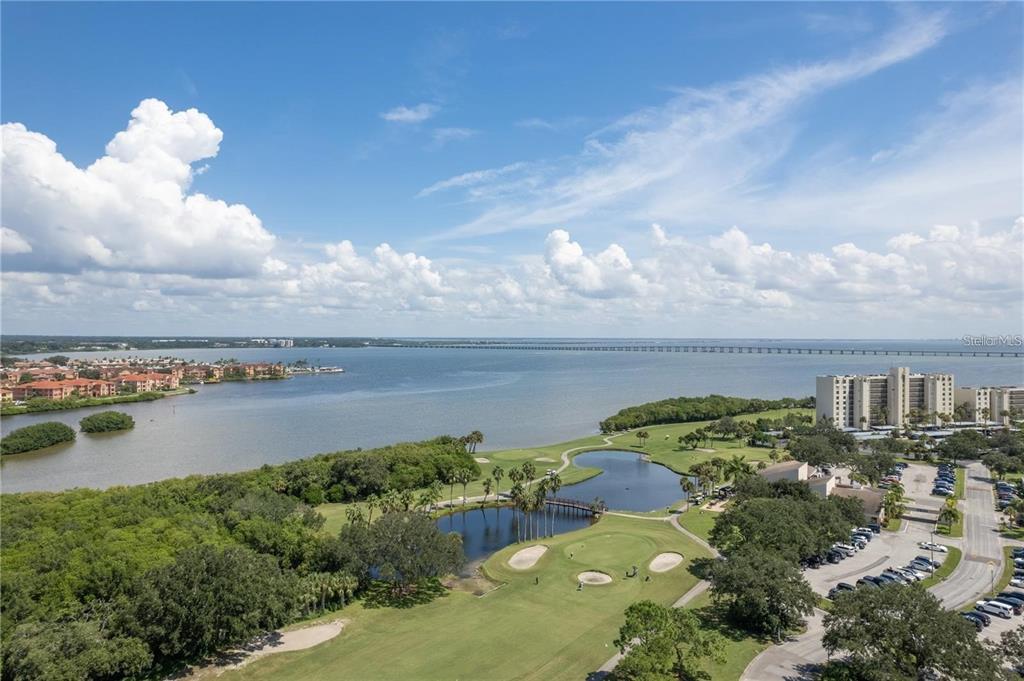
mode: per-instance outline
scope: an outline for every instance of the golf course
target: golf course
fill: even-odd
[[[706,538],[716,514],[693,508],[676,516],[690,536],[670,523],[663,511],[627,515],[608,513],[590,527],[505,547],[482,562],[479,576],[463,589],[457,584],[438,599],[408,608],[370,608],[360,601],[321,620],[343,619],[344,625],[339,636],[306,650],[270,655],[222,675],[225,680],[325,679],[329,680],[390,679],[584,679],[617,653],[613,645],[626,606],[644,599],[672,605],[700,581],[690,568],[695,559],[711,557],[711,552],[691,536]],[[485,478],[498,466],[509,468],[531,460],[539,472],[557,468],[571,496],[571,485],[602,473],[599,469],[573,466],[572,458],[586,451],[609,449],[634,451],[677,472],[713,458],[739,455],[751,462],[769,459],[769,449],[749,447],[742,439],[716,439],[706,448],[683,448],[678,438],[705,426],[708,422],[648,426],[644,443],[632,432],[593,436],[549,446],[480,453],[477,460]],[[727,635],[727,661],[707,667],[714,680],[734,680],[765,643],[733,633],[714,620],[706,593],[698,593],[685,607],[696,608],[705,623]],[[327,519],[324,531],[335,532],[345,523],[348,504],[325,504],[317,508]],[[472,481],[465,489],[470,509],[485,492],[479,481]],[[740,416],[736,420],[782,417],[786,409]],[[463,504],[461,484],[454,492],[456,509]]]

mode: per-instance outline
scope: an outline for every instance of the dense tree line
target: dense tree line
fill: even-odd
[[[402,504],[396,485],[415,486],[437,482],[453,468],[480,475],[463,439],[444,437],[420,443],[406,443],[369,451],[340,452],[242,473],[194,477],[102,491],[78,489],[65,492],[3,495],[0,511],[4,531],[0,537],[3,679],[111,679],[158,673],[279,626],[297,617],[345,605],[353,596],[383,581],[391,592],[406,594],[462,565],[463,556],[460,537],[441,534],[428,514],[416,511],[417,501]],[[324,519],[309,502],[336,486],[345,487],[353,500],[365,489],[382,489],[392,501],[376,519],[353,516],[338,536],[322,532]],[[367,469],[374,471],[373,484],[363,488],[359,481]],[[377,457],[380,468],[365,463]]]
[[[752,399],[717,395],[709,395],[705,397],[684,397],[672,398],[625,408],[614,415],[600,422],[601,431],[606,433],[659,424],[692,422],[719,419],[723,417],[754,413],[774,409],[813,408],[815,400],[811,397],[798,399],[792,398],[784,398],[777,400]]]
[[[832,497],[827,499],[816,496],[805,483],[785,480],[769,482],[759,476],[749,476],[736,481],[737,501],[716,518],[709,538],[726,559],[710,562],[708,569],[713,602],[733,624],[753,633],[779,638],[787,631],[799,626],[814,607],[817,598],[797,566],[801,560],[825,553],[832,544],[848,537],[850,530],[863,521],[863,508],[860,500]]]
[[[13,430],[0,440],[0,454],[4,455],[21,453],[40,449],[65,442],[73,441],[76,436],[75,430],[64,424],[59,422],[45,422]]]
[[[112,411],[104,411],[93,414],[78,421],[82,432],[91,433],[111,432],[132,429],[135,425],[134,419],[128,414],[122,412]]]

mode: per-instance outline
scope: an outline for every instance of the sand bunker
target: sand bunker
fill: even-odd
[[[510,567],[521,570],[527,569],[534,566],[543,554],[547,551],[548,547],[544,545],[535,545],[519,550],[508,560]]]
[[[649,568],[652,572],[665,572],[679,565],[684,559],[681,554],[672,552],[658,554],[650,563]]]
[[[592,585],[599,585],[611,583],[612,579],[609,575],[601,572],[593,571],[585,571],[578,574],[579,581],[585,584]]]
[[[261,657],[282,652],[289,652],[307,649],[325,642],[339,635],[347,622],[343,619],[293,630],[272,632],[259,638],[242,648],[230,651],[224,656],[224,661],[199,668],[193,668],[188,676],[183,677],[183,681],[200,681],[218,677],[226,671],[240,668]]]
[[[534,460],[541,462],[553,462],[556,460],[546,457],[538,457]]]
[[[488,458],[484,457],[475,457],[475,461],[478,463],[489,463],[490,461]]]

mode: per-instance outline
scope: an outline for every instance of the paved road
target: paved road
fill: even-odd
[[[955,609],[975,600],[990,590],[993,580],[998,579],[1002,571],[1002,542],[999,535],[988,472],[980,463],[972,463],[967,468],[966,499],[960,505],[964,518],[963,560],[946,580],[930,589],[947,608]],[[769,648],[756,657],[744,671],[740,681],[792,681],[814,678],[817,668],[827,660],[827,653],[821,645],[822,628],[820,611],[816,611],[815,616],[809,619],[807,631],[782,644]],[[921,499],[921,512],[926,513],[925,506],[931,506]]]

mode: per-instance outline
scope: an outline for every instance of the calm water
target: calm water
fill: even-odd
[[[436,526],[444,532],[459,532],[463,539],[463,546],[467,561],[472,562],[483,558],[517,541],[519,530],[520,514],[510,507],[472,510],[453,514],[437,519]],[[554,518],[554,534],[560,534],[589,526],[593,521],[590,516],[557,511],[549,514],[546,519],[539,513],[532,513],[535,532],[544,527],[551,527],[550,520]]]
[[[603,473],[580,483],[563,488],[563,496],[588,502],[601,498],[608,508],[616,510],[639,511],[649,511],[665,508],[686,496],[680,488],[680,476],[664,466],[644,461],[635,452],[610,450],[583,453],[573,458],[573,465],[603,469]]]
[[[882,371],[896,361],[917,371],[952,371],[958,385],[1023,383],[1024,365],[1019,360],[997,359],[654,353],[568,352],[383,348],[293,349],[178,350],[173,352],[81,353],[81,357],[165,354],[207,361],[229,356],[245,361],[308,361],[345,367],[346,374],[296,377],[290,380],[198,386],[199,394],[116,407],[133,415],[138,426],[130,432],[99,437],[81,434],[75,443],[29,454],[4,457],[0,470],[4,492],[131,484],[197,473],[236,471],[328,451],[420,439],[444,433],[461,434],[478,428],[487,438],[481,450],[553,443],[596,432],[598,421],[627,405],[671,396],[715,393],[755,397],[807,396],[814,393],[814,376],[824,373]],[[0,424],[3,431],[43,421],[58,420],[73,425],[94,409],[5,417]],[[800,341],[801,346],[919,348],[929,346],[960,348],[956,342]]]

